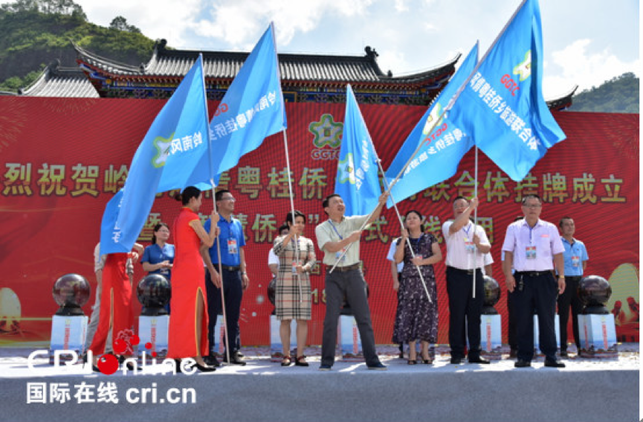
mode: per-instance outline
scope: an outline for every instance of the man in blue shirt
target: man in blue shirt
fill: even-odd
[[[209,319],[208,330],[208,337],[211,349],[214,344],[215,334],[215,327],[218,314],[222,312],[221,291],[222,284],[224,294],[230,363],[241,365],[247,364],[239,354],[237,338],[239,333],[239,320],[243,291],[248,287],[249,279],[246,273],[246,263],[244,251],[245,239],[242,226],[239,220],[232,217],[236,200],[228,190],[221,190],[215,193],[216,206],[221,217],[218,224],[221,231],[218,239],[210,249],[202,245],[201,252],[207,269],[206,276],[206,283]],[[211,221],[209,218],[204,227],[207,232],[210,227]],[[212,352],[208,360],[214,364],[214,356]]]
[[[584,243],[574,238],[575,228],[574,220],[570,217],[563,217],[559,223],[562,234],[561,240],[565,249],[563,253],[565,274],[565,278],[566,290],[557,298],[560,323],[560,335],[561,340],[560,353],[561,357],[567,357],[567,342],[568,336],[567,331],[570,306],[571,305],[573,332],[578,351],[581,347],[579,333],[578,316],[582,311],[583,305],[578,295],[578,286],[587,264],[588,256]]]

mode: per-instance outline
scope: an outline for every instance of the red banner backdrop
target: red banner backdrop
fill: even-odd
[[[123,185],[132,156],[164,101],[111,99],[51,99],[0,97],[0,318],[0,345],[49,342],[50,318],[57,308],[51,294],[53,282],[64,273],[80,273],[95,287],[91,254],[99,238],[100,222],[106,201]],[[607,306],[611,311],[618,300],[622,305],[616,317],[619,340],[638,341],[639,125],[637,115],[561,112],[554,115],[569,139],[555,146],[520,184],[512,181],[480,152],[479,159],[479,219],[492,241],[493,275],[501,283],[502,295],[496,308],[502,315],[506,337],[506,292],[500,266],[500,249],[507,225],[521,212],[519,201],[523,194],[537,192],[544,200],[542,218],[556,224],[563,215],[575,218],[578,239],[585,241],[590,257],[586,274],[598,274],[610,280],[614,292]],[[267,298],[267,284],[271,278],[266,259],[277,229],[290,209],[283,135],[270,136],[260,148],[242,158],[238,166],[222,177],[221,183],[237,197],[236,211],[245,228],[250,286],[243,296],[241,323],[242,343],[247,346],[269,344],[269,315],[274,308]],[[320,200],[333,191],[344,113],[344,104],[287,104],[288,136],[296,208],[308,215],[307,235],[314,240],[314,225],[325,219]],[[362,237],[362,253],[377,344],[391,343],[396,300],[386,255],[392,238],[399,235],[399,224],[391,208]],[[472,196],[474,188],[474,151],[467,153],[454,177],[399,204],[401,213],[414,208],[424,213],[430,230],[437,236],[446,254],[440,226],[452,216],[451,203],[455,195]],[[360,106],[385,169],[423,112],[423,107],[377,105]],[[139,240],[147,246],[151,239],[151,227],[161,220],[171,225],[181,206],[165,193],[159,195]],[[313,316],[308,340],[310,344],[320,344],[324,312],[323,273],[318,267],[312,278]],[[448,315],[444,263],[436,266],[440,325],[439,343],[447,343]],[[200,211],[204,219],[212,208],[211,198]],[[137,263],[135,281],[145,276]],[[88,314],[94,295],[84,309]],[[212,113],[217,104],[208,104]]]

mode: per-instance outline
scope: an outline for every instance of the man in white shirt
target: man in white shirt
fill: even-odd
[[[273,280],[277,276],[279,267],[279,258],[274,252],[272,247],[269,252],[268,259],[268,265],[273,276]],[[279,236],[283,236],[289,234],[289,227],[285,224],[280,226],[278,230]]]
[[[484,283],[482,270],[485,265],[485,255],[490,252],[491,247],[483,227],[479,225],[474,225],[470,220],[470,216],[479,203],[478,198],[473,198],[470,203],[466,198],[458,196],[453,203],[454,220],[450,220],[443,224],[442,228],[447,247],[446,270],[450,317],[449,322],[449,340],[451,351],[451,364],[460,364],[464,358],[465,320],[466,316],[467,332],[469,342],[468,361],[471,363],[488,364],[488,360],[480,357],[481,347],[481,314],[484,301]],[[474,293],[474,274],[475,276],[475,296]]]
[[[505,264],[503,268],[508,291],[513,292],[515,308],[518,346],[515,368],[529,367],[534,354],[533,315],[535,310],[538,316],[540,349],[545,356],[545,366],[559,368],[566,367],[556,357],[555,317],[557,296],[565,291],[565,273],[563,256],[564,248],[556,226],[539,218],[542,211],[542,201],[538,195],[525,195],[522,201],[522,208],[525,218],[509,225],[502,248],[505,253]],[[558,274],[557,280],[553,274],[554,266]],[[512,268],[516,271],[512,275]]]

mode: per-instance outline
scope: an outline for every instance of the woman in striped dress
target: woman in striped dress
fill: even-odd
[[[293,362],[290,353],[291,322],[294,318],[297,322],[296,334],[297,346],[295,365],[300,366],[308,366],[304,354],[308,329],[307,321],[311,319],[311,287],[309,275],[315,264],[316,260],[313,243],[311,240],[302,236],[306,221],[305,215],[299,211],[294,211],[294,224],[293,220],[293,213],[288,213],[286,223],[289,227],[289,234],[275,238],[273,248],[274,252],[280,259],[278,276],[277,274],[275,297],[276,317],[281,321],[280,332],[284,356],[281,365],[288,366]]]

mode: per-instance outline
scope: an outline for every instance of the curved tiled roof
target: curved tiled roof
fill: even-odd
[[[19,91],[20,95],[35,97],[69,97],[96,98],[100,97],[98,93],[83,71],[77,67],[60,67],[60,60],[56,60],[47,66],[39,78],[29,86]]]
[[[300,54],[278,54],[282,81],[286,83],[311,82],[347,84],[382,84],[386,85],[397,84],[424,84],[437,81],[441,82],[455,72],[455,67],[460,55],[439,66],[416,74],[394,77],[381,71],[376,61],[377,53],[369,47],[365,47],[366,56],[343,56]],[[165,48],[166,44],[164,39],[156,43],[152,57],[148,63],[135,66],[123,64],[99,56],[75,45],[78,55],[78,61],[98,71],[102,71],[111,76],[130,79],[157,78],[180,78],[188,72],[200,53],[203,53],[205,77],[214,79],[233,80],[250,53],[238,52],[204,52],[189,50],[170,50]]]
[[[550,110],[556,110],[560,111],[564,110],[568,108],[572,105],[572,98],[578,88],[578,84],[566,94],[560,97],[550,100],[546,100],[547,105]]]
[[[381,89],[394,96],[397,91],[408,98],[419,98],[410,104],[428,105],[450,78],[460,55],[445,63],[425,71],[408,75],[393,76],[382,72],[376,61],[377,53],[367,46],[365,56],[346,56],[291,54],[279,54],[281,77],[284,88],[290,91],[301,89],[308,91],[326,87],[331,89],[304,100],[336,102],[344,99],[341,95],[346,84],[351,83],[357,91],[361,85],[365,92]],[[105,96],[104,85],[109,79],[126,81],[125,85],[118,83],[114,89],[136,89],[141,86],[147,86],[149,82],[165,84],[164,92],[157,98],[167,98],[173,92],[172,85],[176,86],[191,67],[201,51],[165,49],[165,43],[162,39],[155,46],[150,62],[135,66],[121,63],[105,58],[74,45],[78,56],[79,68],[61,67],[59,61],[52,62],[32,85],[20,91],[19,95],[45,97],[71,97],[94,98]],[[207,88],[224,92],[250,53],[230,52],[203,52]],[[551,110],[563,110],[571,106],[576,87],[564,96],[546,101]],[[0,92],[0,96],[16,94]],[[153,98],[143,94],[142,98]],[[221,99],[214,96],[209,99]]]

